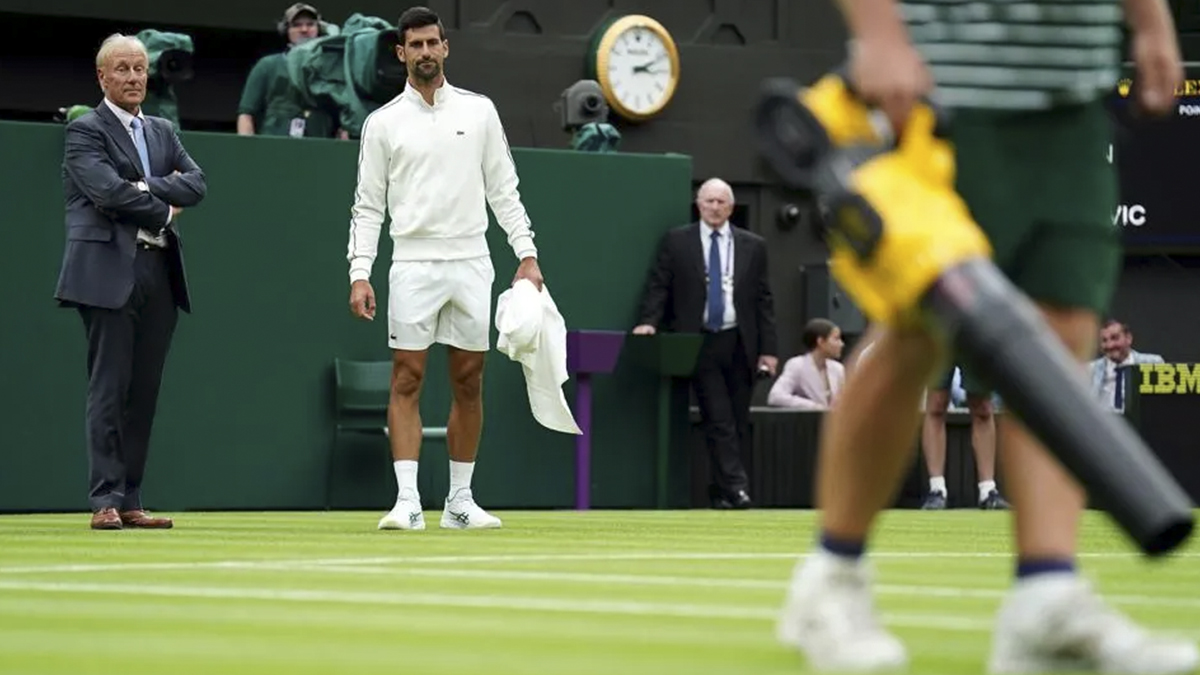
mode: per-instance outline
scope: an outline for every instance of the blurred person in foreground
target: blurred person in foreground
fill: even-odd
[[[1098,317],[1106,313],[1120,269],[1121,246],[1110,220],[1118,198],[1114,169],[1103,157],[1111,137],[1111,120],[1100,99],[1115,87],[1122,59],[1122,14],[1130,26],[1138,102],[1147,113],[1166,114],[1183,74],[1171,13],[1164,0],[1123,0],[1077,2],[980,0],[969,5],[931,1],[839,0],[851,34],[850,77],[865,100],[880,107],[900,130],[917,98],[927,95],[953,112],[951,134],[956,153],[957,188],[993,246],[996,265],[1039,305],[1047,322],[1079,360],[1081,376],[1096,347]],[[871,355],[852,371],[841,399],[853,405],[835,405],[823,430],[816,490],[819,540],[814,554],[797,563],[777,629],[779,639],[805,653],[813,670],[850,672],[901,668],[909,662],[906,647],[883,625],[874,607],[865,552],[877,514],[889,505],[910,464],[910,445],[920,426],[920,398],[924,388],[950,358],[927,332],[881,329]],[[1086,500],[1084,491],[1011,414],[1000,420],[1000,451],[1015,524],[1015,580],[997,615],[987,670],[993,673],[1039,673],[1065,670],[1116,673],[1189,673],[1200,660],[1194,641],[1153,636],[1102,601],[1075,568],[1079,522]]]

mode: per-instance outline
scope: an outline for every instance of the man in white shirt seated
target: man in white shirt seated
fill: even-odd
[[[1123,413],[1126,393],[1126,381],[1118,378],[1118,369],[1131,368],[1140,364],[1151,363],[1164,363],[1164,358],[1158,354],[1138,352],[1132,349],[1133,337],[1128,325],[1116,319],[1109,319],[1102,324],[1100,332],[1100,349],[1103,355],[1089,364],[1092,391],[1116,412]]]
[[[827,411],[840,392],[845,378],[845,369],[839,361],[844,345],[839,327],[827,319],[814,319],[805,326],[802,339],[807,353],[789,359],[785,365],[782,373],[770,389],[767,400],[768,405],[799,410]]]

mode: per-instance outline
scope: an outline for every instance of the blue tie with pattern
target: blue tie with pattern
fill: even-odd
[[[722,285],[722,272],[720,252],[720,232],[714,231],[711,235],[711,242],[709,254],[708,275],[708,315],[707,328],[712,331],[720,331],[724,322],[724,295]]]
[[[135,144],[142,166],[145,178],[151,176],[148,152],[143,126],[143,122],[139,117],[134,117],[131,122]]]

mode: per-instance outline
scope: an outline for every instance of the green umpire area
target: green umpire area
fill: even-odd
[[[118,667],[123,675],[202,674],[301,675],[477,672],[492,675],[741,675],[793,675],[806,671],[798,657],[773,641],[773,621],[798,554],[806,552],[814,537],[812,512],[597,511],[589,512],[503,512],[504,530],[385,532],[374,530],[377,514],[364,512],[180,513],[173,531],[91,532],[73,515],[0,516],[0,672],[27,675],[100,675]],[[955,675],[984,672],[992,619],[1012,575],[1007,513],[972,511],[886,513],[873,554],[883,619],[908,643],[915,673]],[[1200,597],[1179,590],[1200,587],[1200,550],[1193,544],[1170,559],[1150,562],[1136,554],[1104,516],[1089,512],[1083,529],[1081,567],[1115,606],[1151,627],[1182,630],[1200,640]]]

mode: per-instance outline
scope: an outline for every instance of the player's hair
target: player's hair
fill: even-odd
[[[438,26],[440,39],[445,39],[445,29],[439,16],[429,8],[421,6],[415,6],[403,11],[397,23],[397,34],[401,44],[405,43],[407,30],[418,29],[433,25]]]
[[[802,342],[807,351],[811,351],[817,347],[819,340],[829,338],[833,331],[838,329],[837,325],[828,319],[821,318],[817,318],[809,321],[805,326],[802,335]]]
[[[106,38],[101,44],[97,52],[96,59],[96,64],[97,68],[101,68],[107,62],[114,52],[123,47],[129,47],[134,48],[140,51],[149,58],[148,51],[140,39],[134,36],[129,36],[118,33],[114,33]]]

